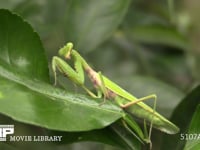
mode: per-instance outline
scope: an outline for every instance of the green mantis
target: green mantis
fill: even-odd
[[[59,50],[59,55],[63,57],[67,60],[72,58],[74,61],[74,69],[64,60],[58,56],[54,56],[52,60],[52,67],[55,79],[55,83],[56,85],[57,77],[56,70],[57,70],[66,76],[77,85],[82,87],[90,96],[97,98],[101,98],[103,95],[104,99],[114,99],[119,106],[137,117],[149,122],[150,126],[148,136],[149,137],[144,137],[138,132],[140,138],[150,144],[151,148],[151,142],[150,138],[151,136],[152,126],[160,130],[169,134],[176,134],[179,130],[177,126],[172,123],[155,111],[156,107],[156,95],[154,94],[141,98],[137,98],[123,89],[115,83],[104,76],[101,72],[97,72],[91,68],[85,60],[77,51],[73,49],[73,43],[67,43],[64,47]],[[84,73],[85,72],[93,84],[97,91],[96,95],[87,88],[84,83],[85,80]],[[134,130],[135,126],[135,122],[126,114],[123,119],[126,124]],[[154,99],[154,104],[153,109],[144,103],[142,102],[149,99]]]

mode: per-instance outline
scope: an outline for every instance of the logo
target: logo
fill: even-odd
[[[0,125],[0,141],[6,141],[6,138],[8,134],[14,134],[14,125]]]
[[[48,136],[44,135],[38,136],[32,136],[16,135],[12,135],[9,134],[14,134],[14,125],[0,125],[0,142],[2,141],[19,142],[21,141],[26,142],[30,141],[39,142],[58,142],[62,141],[62,136]],[[9,135],[11,136],[7,137]]]

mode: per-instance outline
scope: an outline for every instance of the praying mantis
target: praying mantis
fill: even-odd
[[[99,98],[104,97],[104,103],[106,99],[114,99],[121,108],[139,118],[144,119],[145,123],[147,120],[150,125],[148,136],[146,137],[138,131],[138,136],[145,142],[150,144],[150,150],[152,146],[151,137],[152,127],[156,128],[166,133],[170,134],[174,134],[178,132],[179,128],[164,117],[156,112],[156,102],[157,96],[154,94],[146,96],[141,98],[137,98],[106,77],[101,72],[97,72],[92,68],[89,65],[86,61],[77,51],[73,49],[73,43],[69,42],[62,48],[58,52],[60,56],[66,58],[64,60],[56,55],[52,59],[52,69],[54,74],[55,82],[55,86],[57,81],[57,69],[61,73],[69,78],[73,82],[77,85],[82,87],[89,95],[95,98]],[[133,131],[138,126],[128,114],[122,117],[124,121]],[[84,83],[85,81],[85,73],[93,84],[98,94],[95,94],[86,87]],[[153,109],[144,103],[142,102],[149,99],[154,99],[154,104]],[[66,60],[73,59],[74,61],[74,68],[69,65]]]

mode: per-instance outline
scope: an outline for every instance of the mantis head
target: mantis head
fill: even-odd
[[[64,46],[64,47],[60,49],[58,53],[59,53],[60,56],[64,56],[66,59],[70,59],[70,55],[73,48],[73,43],[69,42]]]

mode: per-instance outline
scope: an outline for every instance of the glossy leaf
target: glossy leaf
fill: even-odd
[[[1,66],[13,72],[14,73],[19,73],[33,79],[35,78],[39,80],[41,80],[45,82],[49,82],[47,59],[46,59],[44,50],[41,42],[38,35],[36,34],[28,23],[23,21],[21,18],[15,15],[10,14],[7,10],[2,9],[0,15],[0,55],[0,62]]]
[[[185,139],[183,140],[187,140],[184,150],[195,150],[200,149],[200,125],[199,127],[200,122],[199,117],[200,119],[200,105],[198,105],[198,106],[192,118],[192,119],[189,129],[187,136],[185,134],[184,137]]]

